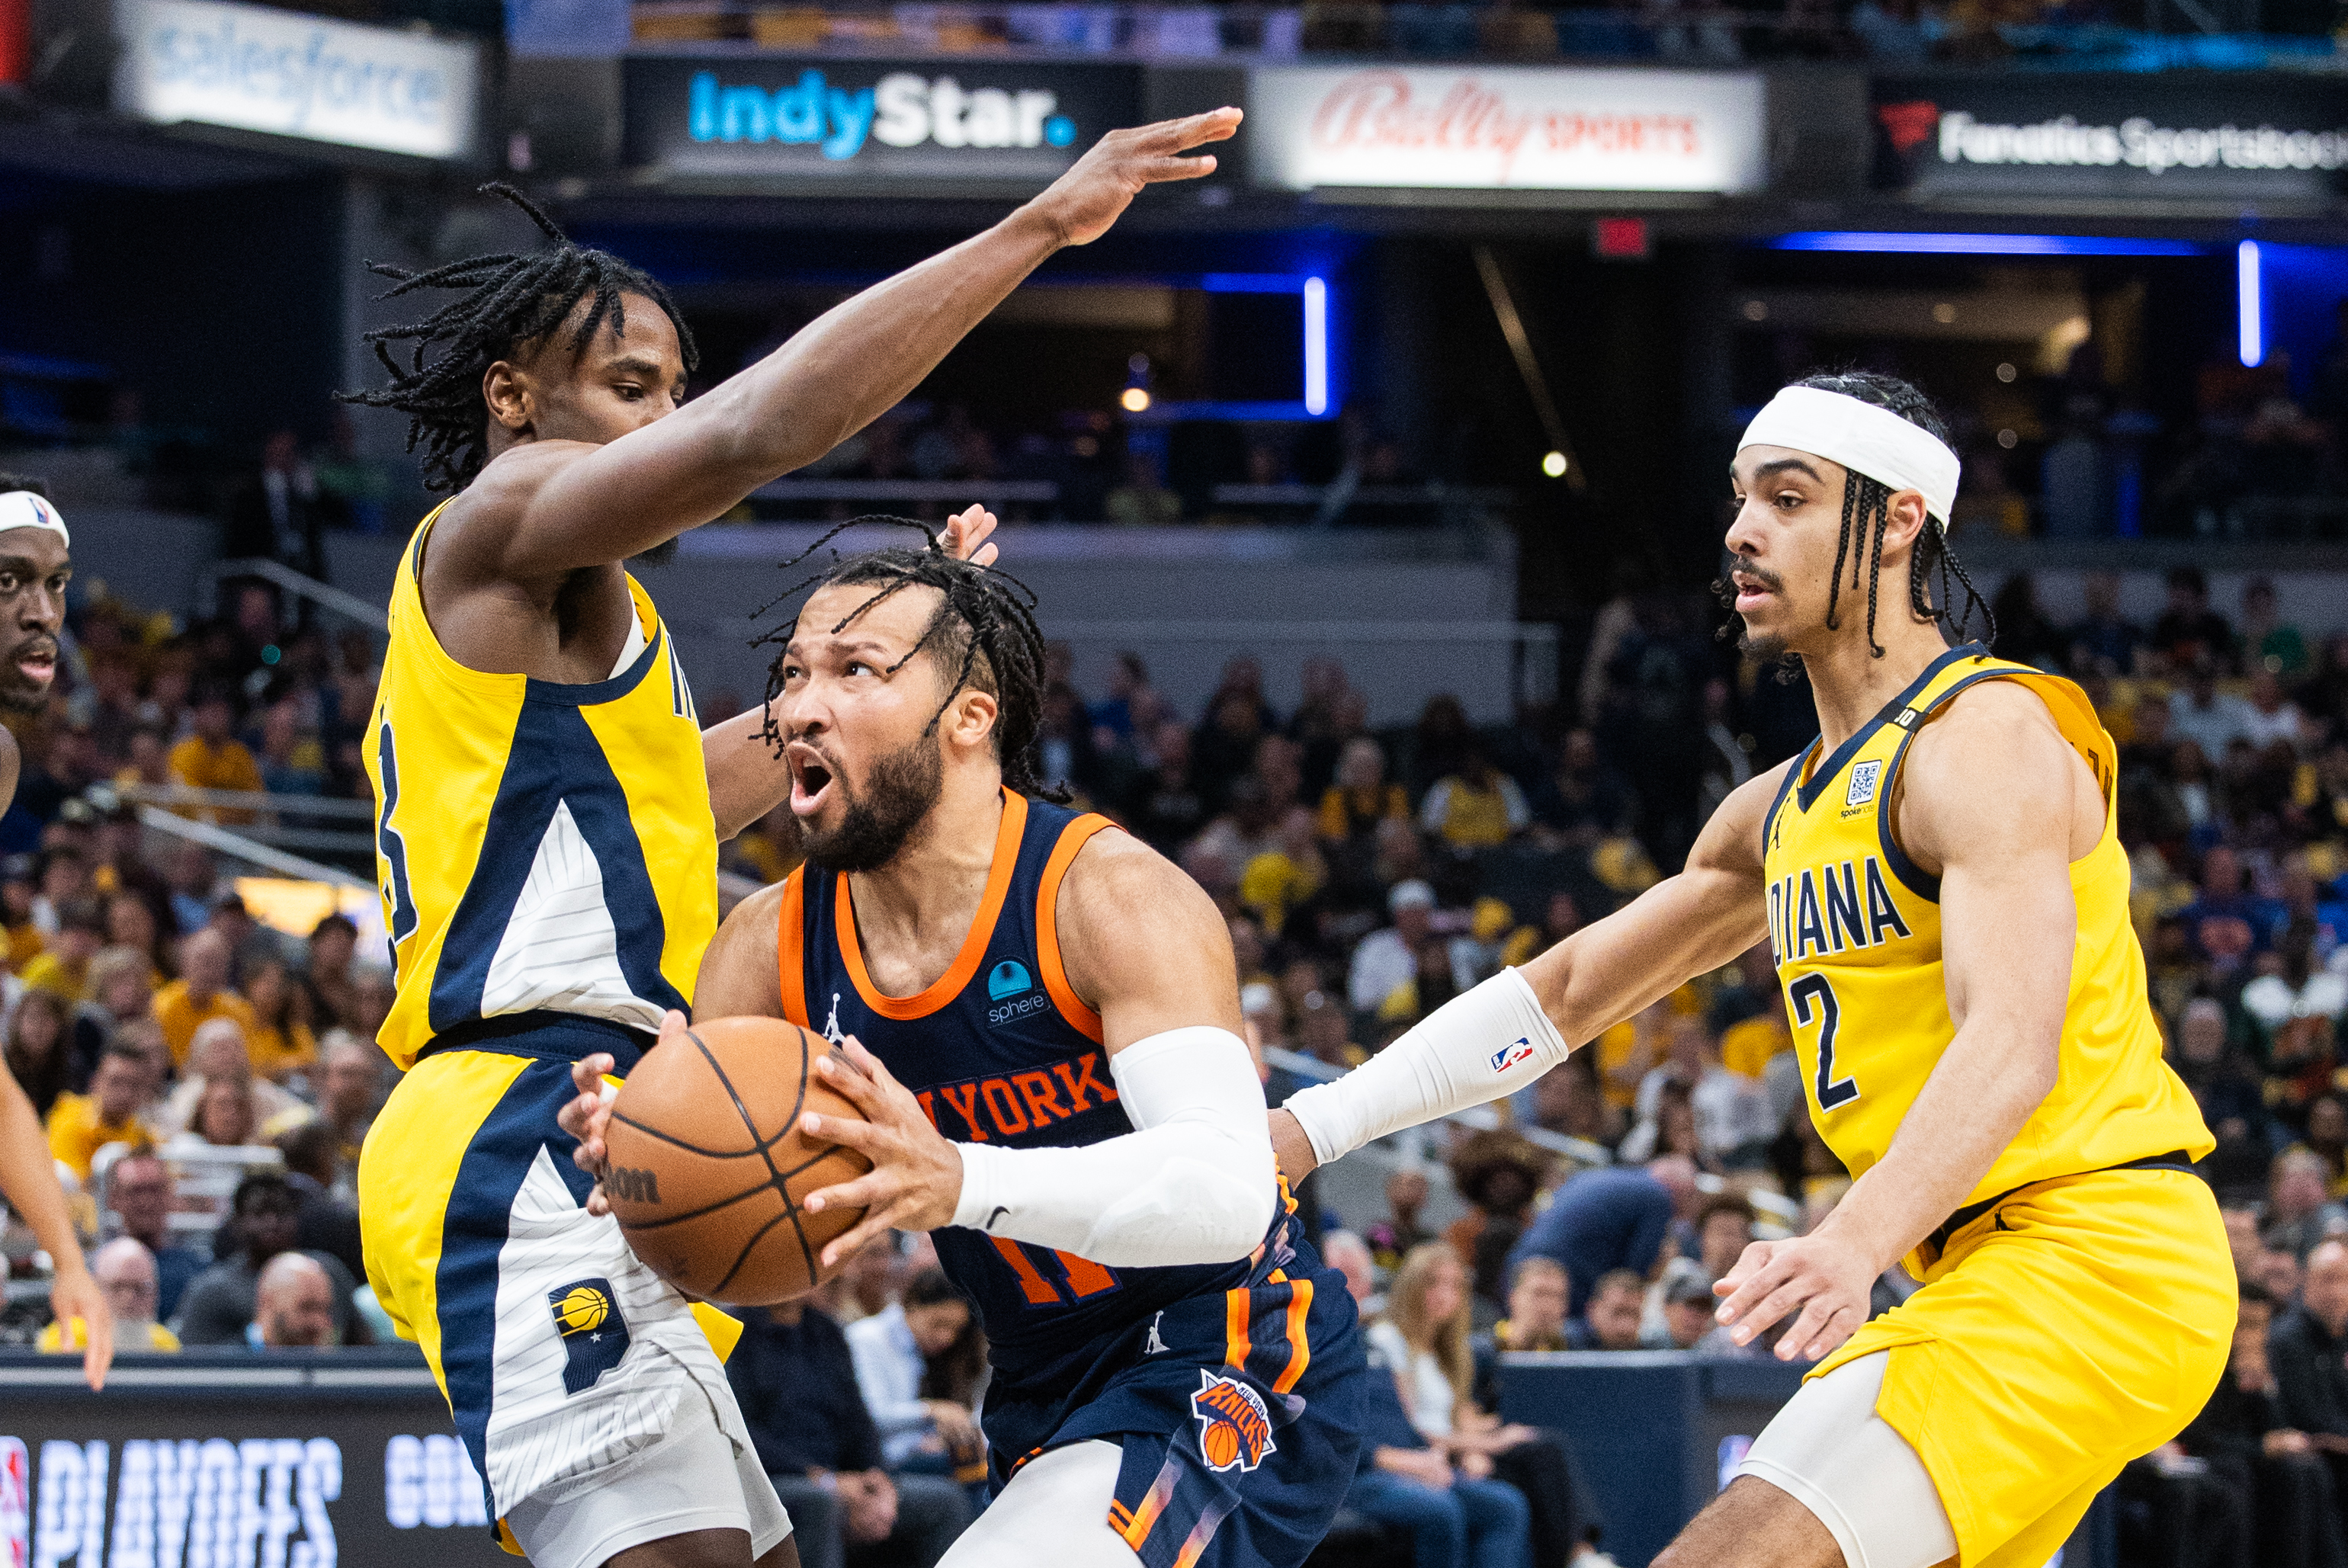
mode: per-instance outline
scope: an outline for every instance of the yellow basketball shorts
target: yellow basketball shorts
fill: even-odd
[[[1924,1286],[1904,1305],[1869,1322],[1809,1374],[1814,1377],[1878,1350],[1890,1352],[1877,1412],[1918,1451],[1949,1516],[1963,1568],[2040,1568],[2063,1544],[2096,1495],[2127,1463],[2175,1437],[2209,1400],[2224,1368],[2237,1311],[2237,1280],[2215,1201],[2205,1182],[2185,1171],[2140,1169],[2061,1178],[2026,1187],[1950,1237],[1946,1251],[1920,1272]]]

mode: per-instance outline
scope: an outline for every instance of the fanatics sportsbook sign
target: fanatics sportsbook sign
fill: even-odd
[[[158,123],[198,122],[367,150],[450,160],[470,158],[476,143],[479,66],[476,44],[343,23],[288,11],[196,0],[115,0],[115,27],[121,50],[114,87],[115,106],[127,115]]]
[[[1641,191],[1736,193],[1756,191],[1765,183],[1764,80],[1755,73],[1443,67],[1270,67],[1251,72],[1247,132],[1256,182],[1290,191],[1340,188]]]
[[[2348,169],[2348,100],[2336,87],[2266,76],[2257,80],[2029,75],[2003,80],[1969,77],[1879,79],[1874,88],[1877,184],[1929,199],[2037,194],[2168,200],[2328,200]]]

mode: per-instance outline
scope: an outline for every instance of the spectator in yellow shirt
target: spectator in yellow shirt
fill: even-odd
[[[281,1081],[294,1072],[308,1072],[317,1062],[317,1043],[307,1017],[309,998],[304,989],[294,983],[283,963],[271,958],[253,966],[246,981],[247,997],[259,1022],[246,1036],[249,1053],[255,1070],[273,1081]]]
[[[1728,1070],[1756,1079],[1764,1077],[1772,1058],[1795,1048],[1787,1022],[1783,991],[1773,985],[1766,993],[1763,1012],[1731,1026],[1722,1034],[1720,1043],[1723,1064]]]
[[[105,942],[104,920],[95,902],[81,899],[69,902],[58,911],[58,931],[43,951],[18,970],[19,975],[28,988],[51,993],[72,1006],[90,999],[89,964]]]
[[[118,1349],[177,1353],[181,1343],[157,1320],[159,1291],[156,1263],[150,1251],[136,1238],[121,1236],[98,1248],[89,1258],[91,1272],[108,1301],[113,1315],[115,1342]],[[84,1347],[83,1324],[77,1319],[68,1326],[53,1321],[40,1332],[36,1347],[42,1353],[79,1353]]]
[[[1420,830],[1458,850],[1498,846],[1530,825],[1530,812],[1517,782],[1493,767],[1478,748],[1468,750],[1458,772],[1438,779],[1429,789],[1420,807]]]
[[[136,1045],[111,1045],[98,1061],[88,1095],[61,1094],[48,1118],[46,1130],[51,1156],[69,1168],[82,1183],[89,1182],[94,1155],[106,1144],[120,1142],[139,1150],[150,1147],[154,1139],[143,1114],[154,1090],[150,1065]]]
[[[181,946],[182,978],[163,986],[156,995],[153,1009],[178,1066],[184,1068],[198,1027],[213,1018],[228,1018],[238,1024],[249,1041],[259,1023],[251,1004],[230,986],[233,954],[226,935],[209,927],[188,937]]]
[[[199,698],[193,710],[194,733],[170,749],[169,767],[174,783],[198,789],[247,792],[261,792],[264,786],[258,763],[249,749],[232,737],[234,710],[227,693],[212,689]],[[183,809],[182,814],[222,825],[250,823],[255,814],[243,809],[200,807]]]
[[[1373,841],[1382,820],[1409,820],[1407,796],[1402,785],[1385,780],[1385,758],[1376,740],[1359,736],[1344,744],[1334,781],[1322,797],[1317,818],[1317,830],[1322,838],[1332,842]]]

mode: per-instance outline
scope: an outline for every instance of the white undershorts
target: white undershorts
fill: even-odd
[[[1840,1548],[1847,1568],[1927,1568],[1956,1557],[1958,1544],[1931,1479],[1913,1448],[1875,1411],[1889,1354],[1879,1352],[1856,1358],[1823,1377],[1807,1380],[1763,1431],[1735,1472],[1770,1482],[1803,1504],[1826,1526]]]
[[[598,1568],[629,1547],[699,1530],[738,1530],[749,1534],[753,1563],[791,1534],[792,1524],[751,1445],[730,1438],[708,1398],[695,1384],[679,1404],[670,1428],[657,1440],[608,1465],[566,1479],[512,1505],[504,1520],[534,1568]]]
[[[947,1552],[938,1568],[1138,1568],[1139,1556],[1108,1523],[1108,1511],[1122,1463],[1122,1446],[1105,1439],[1086,1439],[1050,1450],[1023,1466],[989,1506]]]

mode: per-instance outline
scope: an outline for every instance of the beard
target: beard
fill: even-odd
[[[829,872],[872,872],[891,861],[942,795],[942,762],[935,736],[925,732],[903,748],[875,761],[861,789],[850,792],[845,776],[835,769],[834,778],[845,802],[845,816],[838,828],[823,831],[804,819],[798,822],[807,860]]]

